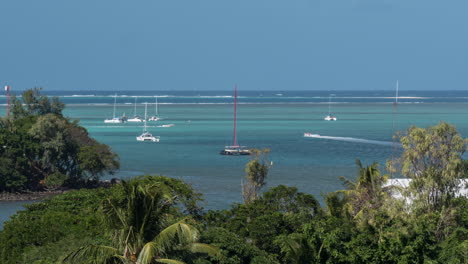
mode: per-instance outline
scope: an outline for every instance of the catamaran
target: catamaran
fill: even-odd
[[[117,95],[115,95],[114,98],[113,114],[113,118],[109,119],[105,119],[104,122],[105,123],[124,123],[124,119],[115,116],[116,108],[116,101]]]
[[[245,146],[241,146],[237,144],[236,127],[237,123],[237,86],[235,86],[234,95],[234,113],[233,134],[233,144],[230,146],[225,146],[225,149],[221,151],[220,152],[221,155],[250,155],[250,151]]]
[[[326,121],[335,121],[338,119],[333,115],[331,113],[331,95],[332,97],[331,93],[329,96],[328,111],[329,109],[328,114],[324,119]]]
[[[150,133],[147,130],[147,122],[144,122],[144,127],[143,132],[140,136],[136,137],[137,141],[159,142],[160,141],[160,137],[158,136],[154,136]],[[145,103],[145,119],[146,121],[147,109],[147,103]]]
[[[159,116],[158,109],[158,100],[156,95],[155,100],[155,115],[150,117],[148,120],[149,121],[157,121],[161,119]]]
[[[144,122],[147,120],[143,120],[140,116],[137,115],[137,97],[135,97],[134,108],[134,117],[132,118],[127,119],[127,122]]]

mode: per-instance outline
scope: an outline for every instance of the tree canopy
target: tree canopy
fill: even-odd
[[[86,129],[80,126],[78,121],[72,121],[62,115],[64,105],[55,97],[51,99],[40,94],[40,89],[32,89],[23,92],[21,99],[13,97],[12,118],[0,118],[0,164],[0,191],[9,191],[42,190],[46,188],[56,188],[60,186],[76,186],[90,181],[94,181],[104,173],[112,173],[120,167],[117,154],[113,152],[109,146],[100,143],[90,137]]]

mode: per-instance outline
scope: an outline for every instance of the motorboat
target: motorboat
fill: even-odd
[[[156,126],[159,127],[166,128],[175,126],[175,124],[163,124],[165,125]]]
[[[319,134],[305,133],[304,132],[304,137],[320,137],[320,135]]]

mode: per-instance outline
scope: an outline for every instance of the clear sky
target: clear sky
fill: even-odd
[[[468,90],[468,0],[462,0],[187,0],[1,0],[0,5],[0,85],[10,84],[17,90],[38,86],[51,90],[228,90],[236,83],[244,90],[372,90],[393,89],[398,78],[401,89],[414,90]]]

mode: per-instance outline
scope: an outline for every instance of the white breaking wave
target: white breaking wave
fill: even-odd
[[[401,144],[399,143],[395,143],[388,141],[371,140],[358,138],[348,137],[339,137],[327,136],[323,136],[316,134],[315,134],[308,133],[304,134],[304,137],[316,138],[323,139],[335,140],[342,141],[353,142],[371,144],[383,145],[390,146],[394,145],[401,146]]]

